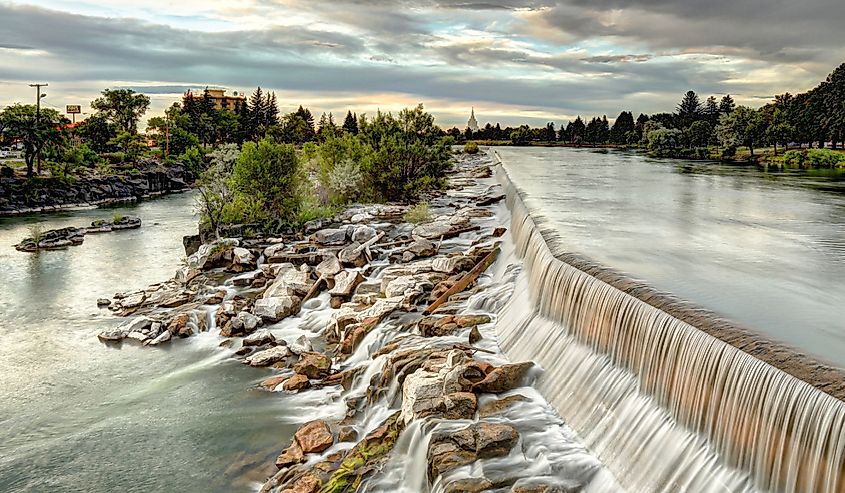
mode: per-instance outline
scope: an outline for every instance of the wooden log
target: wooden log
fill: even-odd
[[[497,247],[482,259],[472,270],[467,273],[451,287],[431,304],[423,313],[426,315],[430,314],[449,299],[451,296],[464,290],[482,274],[496,259],[500,251],[500,247]]]

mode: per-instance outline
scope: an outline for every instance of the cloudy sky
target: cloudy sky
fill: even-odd
[[[275,91],[284,113],[303,103],[317,112],[394,110],[423,101],[441,125],[464,125],[473,105],[481,123],[499,121],[505,124],[559,122],[576,117],[606,114],[612,118],[622,109],[640,112],[670,111],[689,88],[704,96],[730,93],[742,104],[760,105],[777,93],[810,89],[845,59],[845,1],[837,0],[486,0],[405,1],[325,0],[116,0],[109,2],[41,0],[37,3],[0,0],[0,106],[35,99],[29,82],[49,82],[45,104],[62,109],[67,104],[88,104],[104,87],[132,87],[151,95],[153,115],[171,103],[187,88],[223,87],[231,91],[252,91],[257,85]]]

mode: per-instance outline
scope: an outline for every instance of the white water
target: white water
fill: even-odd
[[[842,493],[845,489],[845,404],[805,383],[559,260],[550,248],[519,198],[518,191],[506,181],[511,219],[511,233],[524,266],[516,281],[515,294],[501,313],[497,325],[502,350],[513,360],[533,359],[546,369],[536,386],[628,491],[648,492],[703,491],[757,491]]]

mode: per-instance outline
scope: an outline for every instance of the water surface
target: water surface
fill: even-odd
[[[109,311],[96,308],[96,299],[168,279],[174,274],[184,256],[181,237],[196,230],[192,195],[182,194],[147,202],[134,207],[88,210],[0,220],[0,418],[0,491],[102,492],[125,491],[249,491],[267,470],[262,468],[285,444],[294,429],[279,420],[281,400],[275,395],[254,390],[255,383],[268,375],[228,359],[227,353],[216,349],[219,337],[208,333],[163,348],[147,349],[125,343],[120,349],[98,343],[97,332],[120,322]],[[62,250],[28,254],[15,251],[11,246],[27,235],[29,224],[40,223],[44,229],[87,225],[96,218],[110,218],[113,212],[137,215],[143,220],[142,229],[86,236],[83,245]]]
[[[568,250],[578,252],[752,328],[845,368],[845,191],[845,176],[836,172],[765,171],[757,168],[675,160],[654,160],[632,152],[561,148],[498,148],[498,152],[515,184],[526,193],[526,205],[557,230]]]

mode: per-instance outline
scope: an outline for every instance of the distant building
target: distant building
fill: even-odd
[[[474,114],[474,108],[472,108],[472,110],[470,118],[468,121],[467,127],[473,132],[477,132],[479,130],[478,123]]]
[[[191,98],[200,99],[204,97],[204,93],[207,92],[214,105],[214,108],[218,110],[223,109],[235,112],[239,110],[242,105],[246,104],[246,96],[235,91],[232,95],[226,95],[224,89],[207,89],[193,94],[192,90],[187,91],[183,97],[183,102]]]

